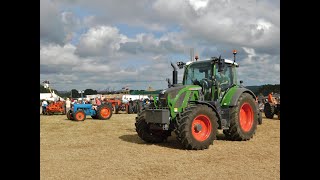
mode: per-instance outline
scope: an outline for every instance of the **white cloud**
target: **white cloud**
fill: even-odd
[[[210,0],[189,0],[189,2],[192,6],[194,9],[194,10],[198,11],[200,9],[207,7],[207,5],[209,1]]]
[[[51,42],[62,44],[64,43],[65,34],[64,31],[58,8],[56,4],[49,0],[41,0],[40,3],[40,37],[42,41]]]
[[[238,70],[239,80],[243,80],[245,85],[259,85],[264,83],[267,82],[271,84],[276,84],[280,83],[280,56],[273,56],[266,54],[257,54],[254,49],[245,47],[243,47],[243,49],[247,55],[239,62],[239,66]]]
[[[174,62],[189,59],[189,48],[195,48],[195,53],[199,53],[200,58],[207,58],[221,55],[226,58],[232,57],[231,49],[238,49],[237,61],[240,65],[239,70],[240,78],[251,85],[269,83],[279,83],[280,61],[280,6],[278,0],[241,0],[237,1],[223,0],[176,0],[172,1],[158,0],[154,1],[142,0],[132,3],[132,0],[113,1],[109,0],[93,0],[89,1],[83,0],[72,1],[58,0],[51,1],[43,0],[40,7],[40,37],[41,41],[40,48],[40,77],[65,83],[58,86],[64,89],[71,89],[68,87],[91,88],[103,88],[107,86],[118,88],[128,83],[133,87],[147,87],[148,83],[157,88],[166,87],[166,82],[156,81],[160,79],[172,78],[172,69],[170,65],[170,61]],[[180,69],[178,80],[182,80],[182,73]],[[125,27],[118,26],[125,23]]]
[[[49,65],[73,65],[78,64],[80,60],[74,53],[76,48],[74,45],[70,44],[68,44],[61,46],[57,44],[48,44],[46,45],[41,45],[40,50],[40,64]]]
[[[77,46],[77,54],[84,57],[89,56],[112,56],[116,55],[116,51],[120,49],[120,43],[122,43],[126,42],[128,38],[124,35],[120,34],[118,29],[114,27],[106,26],[97,26],[89,29],[87,33],[81,35],[79,43]]]

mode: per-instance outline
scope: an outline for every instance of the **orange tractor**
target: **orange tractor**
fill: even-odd
[[[43,112],[43,114],[50,115],[54,114],[55,113],[59,113],[66,114],[65,109],[65,102],[63,101],[56,101],[58,102],[53,102],[49,103],[49,104],[46,108],[45,112]]]
[[[279,120],[280,120],[280,96],[276,98],[274,96],[273,98],[273,93],[270,93],[268,96],[268,100],[264,105],[264,112],[266,117],[270,119],[274,119],[273,118],[275,114],[277,115]]]
[[[105,97],[104,102],[107,102],[111,104],[112,106],[112,108],[115,114],[118,114],[120,110],[121,111],[124,111],[128,113],[129,115],[130,113],[130,107],[129,103],[123,103],[120,99],[116,98],[110,98],[108,99],[106,98]]]
[[[138,113],[140,108],[140,106],[139,101],[135,100],[131,102],[133,103],[128,102],[126,103],[122,102],[122,100],[117,98],[105,98],[103,102],[108,103],[112,105],[112,108],[115,114],[117,114],[120,112],[118,111],[123,111],[127,113],[127,114]]]

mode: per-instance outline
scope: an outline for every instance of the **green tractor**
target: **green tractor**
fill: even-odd
[[[185,149],[196,150],[200,150],[207,149],[213,142],[216,138],[218,129],[222,129],[225,136],[228,140],[243,141],[251,139],[255,133],[261,115],[258,107],[256,95],[250,90],[244,87],[241,82],[237,84],[236,68],[240,66],[235,62],[236,51],[234,51],[234,60],[230,60],[214,57],[207,60],[197,61],[187,62],[177,62],[177,66],[181,69],[185,68],[182,84],[177,84],[177,68],[171,63],[173,69],[173,80],[172,85],[168,79],[168,88],[159,93],[158,100],[144,109],[137,115],[135,125],[138,136],[143,140],[149,143],[159,143],[165,141],[173,130],[176,134],[177,140],[182,144]]]

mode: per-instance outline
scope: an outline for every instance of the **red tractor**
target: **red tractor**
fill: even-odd
[[[108,98],[110,99],[105,98],[104,101],[105,102],[107,102],[111,104],[112,106],[112,108],[115,114],[118,114],[120,110],[121,111],[124,111],[128,113],[129,114],[130,114],[129,107],[129,103],[123,103],[120,99],[116,98]]]
[[[105,98],[104,101],[110,103],[115,114],[117,114],[120,112],[118,111],[123,111],[129,114],[136,113],[138,113],[140,108],[139,102],[135,100],[136,101],[132,101],[132,103],[128,102],[124,103],[121,99],[115,98],[108,98],[110,99]]]
[[[59,113],[66,114],[65,109],[65,102],[63,101],[56,101],[58,102],[53,102],[49,103],[49,104],[46,108],[45,112],[43,112],[43,114],[50,115],[54,114],[55,113]]]

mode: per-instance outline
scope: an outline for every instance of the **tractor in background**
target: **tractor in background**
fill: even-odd
[[[94,119],[105,120],[110,119],[112,115],[112,108],[111,104],[105,103],[104,103],[99,106],[97,106],[94,108],[92,104],[73,104],[71,109],[67,113],[67,118],[70,120],[80,121],[84,121],[86,118],[86,116],[90,116]]]
[[[270,93],[271,98],[268,98],[268,100],[264,105],[264,110],[263,110],[266,117],[270,119],[273,119],[275,114],[276,116],[277,114],[279,121],[280,119],[280,96],[275,98],[275,97],[273,97]],[[272,99],[274,98],[276,99],[274,100],[270,100]]]
[[[63,101],[55,101],[57,102],[52,102],[47,105],[49,106],[46,106],[46,109],[44,113],[43,111],[43,114],[50,115],[52,115],[56,113],[65,114],[66,114],[65,109],[65,102]]]
[[[245,141],[251,139],[256,131],[260,113],[256,99],[256,95],[252,91],[237,83],[236,68],[240,66],[235,62],[236,51],[234,51],[234,60],[223,59],[221,57],[213,57],[207,60],[197,61],[197,55],[195,61],[183,62],[177,62],[177,66],[181,69],[184,68],[184,72],[182,84],[177,83],[177,67],[172,62],[173,72],[173,83],[168,85],[169,88],[164,90],[159,93],[158,99],[137,115],[135,125],[138,136],[147,143],[159,143],[165,141],[174,131],[178,141],[182,144],[185,149],[196,150],[201,150],[209,148],[213,143],[216,137],[219,128],[221,129],[227,139],[237,141]]]
[[[124,103],[121,99],[117,98],[107,98],[109,99],[104,99],[103,103],[104,102],[108,103],[112,105],[112,109],[115,114],[118,114],[120,110],[121,111],[128,113],[126,114],[138,113],[140,110],[140,102],[139,104],[138,100],[134,100],[131,104],[130,102]]]

